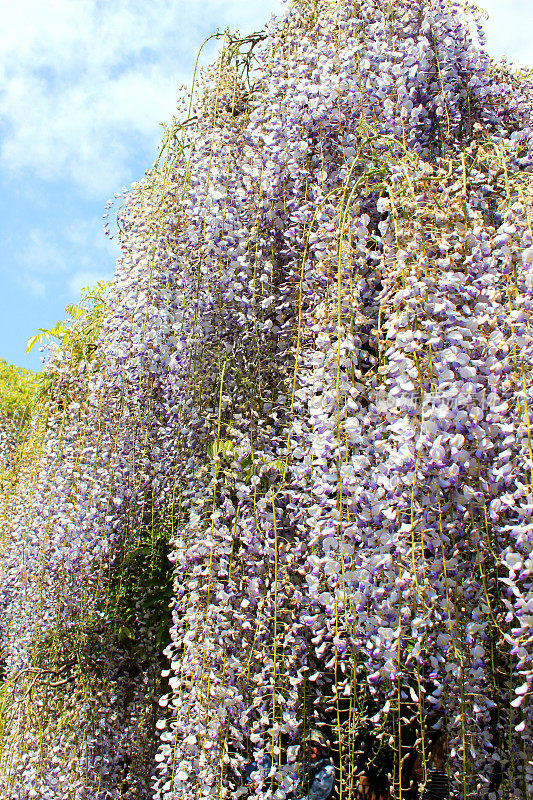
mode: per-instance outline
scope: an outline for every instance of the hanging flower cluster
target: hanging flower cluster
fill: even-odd
[[[0,466],[5,468],[9,461],[10,456],[16,446],[17,439],[18,427],[11,417],[1,413],[0,418]]]
[[[220,58],[204,75],[202,93],[192,99],[183,124],[170,127],[158,164],[127,195],[119,215],[122,249],[99,339],[82,357],[58,346],[47,365],[54,384],[35,470],[8,497],[0,590],[5,738],[0,756],[0,784],[5,798],[169,800],[239,796],[245,764],[266,754],[273,758],[270,773],[255,791],[262,798],[298,796],[298,745],[309,726],[323,726],[333,743],[340,791],[353,797],[366,741],[374,741],[396,795],[406,790],[405,757],[434,729],[447,734],[450,776],[464,797],[531,797],[533,786],[531,694],[533,690],[533,377],[532,85],[529,76],[495,66],[485,52],[477,12],[443,0],[338,2],[301,0],[262,35],[225,39]],[[170,548],[171,584],[159,586],[172,614],[163,635],[146,599],[130,592],[129,553],[154,553],[163,531]]]

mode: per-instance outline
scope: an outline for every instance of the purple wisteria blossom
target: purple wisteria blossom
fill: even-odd
[[[259,798],[282,800],[298,790],[298,743],[309,726],[323,726],[334,745],[339,787],[354,798],[356,763],[371,740],[395,797],[408,790],[404,759],[437,729],[445,733],[451,785],[466,798],[530,798],[533,788],[531,693],[533,689],[533,332],[533,282],[531,77],[494,64],[485,52],[478,14],[453,1],[300,1],[261,35],[243,39],[227,34],[220,54],[180,123],[171,125],[158,162],[126,196],[119,214],[122,248],[94,358],[79,361],[59,346],[49,361],[56,399],[36,427],[36,461],[5,501],[0,620],[5,676],[2,711],[6,732],[0,758],[2,798],[61,800],[191,800],[240,796],[245,763],[269,753],[273,767],[255,791]],[[113,597],[126,555],[156,523],[167,531],[172,569],[169,642],[159,648],[149,614],[139,605],[135,631],[114,635]]]

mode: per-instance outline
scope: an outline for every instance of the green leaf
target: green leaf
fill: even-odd
[[[212,460],[218,456],[229,458],[233,458],[235,453],[235,446],[233,442],[229,440],[221,440],[217,439],[207,447],[207,455],[210,460]]]
[[[156,553],[155,548],[150,546],[151,545],[145,545],[147,546],[143,546],[139,547],[135,550],[133,555],[137,555],[152,556]]]
[[[37,342],[40,342],[42,339],[42,335],[38,334],[29,338],[27,344],[26,353],[30,353]]]
[[[62,322],[57,322],[52,329],[38,328],[39,333],[33,336],[28,340],[26,353],[30,353],[36,343],[40,343],[44,340],[49,341],[53,338],[61,338],[67,330]]]
[[[166,615],[161,621],[158,631],[156,639],[156,647],[161,648],[164,642],[169,641],[169,631],[168,631],[170,619],[170,615]]]
[[[126,626],[120,626],[118,630],[118,636],[120,643],[124,643],[129,640],[135,640],[135,635],[134,631],[130,628]]]
[[[37,333],[28,340],[26,353],[31,352],[35,344],[56,339],[60,340],[60,347],[68,352],[74,365],[82,360],[89,361],[97,348],[92,348],[101,328],[106,307],[106,294],[108,286],[107,282],[99,281],[95,287],[81,289],[81,303],[67,305],[66,310],[70,318],[66,322],[57,322],[51,329],[39,328]]]
[[[152,595],[148,598],[142,601],[145,608],[149,608],[157,605],[163,602],[171,599],[173,595],[172,587],[170,587],[166,590],[163,590]]]

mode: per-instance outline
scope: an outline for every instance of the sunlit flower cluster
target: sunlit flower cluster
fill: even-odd
[[[235,796],[246,763],[269,752],[274,766],[257,796],[282,800],[295,790],[299,738],[310,724],[324,726],[335,745],[338,778],[347,794],[354,793],[352,760],[365,734],[391,756],[390,785],[399,792],[404,754],[433,727],[448,733],[450,773],[463,796],[530,797],[533,790],[531,693],[533,680],[533,433],[532,331],[533,277],[531,79],[496,67],[485,53],[478,20],[454,1],[302,2],[255,40],[229,38],[186,113],[187,123],[171,127],[159,161],[126,197],[119,216],[122,250],[94,360],[75,362],[59,347],[51,359],[56,399],[48,415],[44,451],[31,478],[9,498],[0,594],[9,747],[2,749],[0,783],[5,798],[170,800]],[[154,680],[155,633],[139,612],[138,648],[127,650],[110,632],[108,598],[120,556],[155,519],[170,531],[173,572],[172,616],[162,680]]]
[[[16,422],[9,416],[0,412],[0,467],[5,467],[8,465],[10,457],[16,445],[18,430],[17,420]]]

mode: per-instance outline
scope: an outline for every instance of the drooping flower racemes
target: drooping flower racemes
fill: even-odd
[[[226,36],[221,53],[185,113],[186,123],[170,127],[159,162],[129,193],[119,214],[123,250],[92,359],[59,348],[49,363],[57,398],[49,413],[43,451],[32,476],[9,497],[2,583],[6,713],[12,740],[2,751],[0,784],[6,797],[182,799],[238,796],[246,763],[269,753],[273,766],[257,793],[282,800],[298,789],[298,745],[309,726],[320,726],[332,740],[340,792],[355,796],[358,772],[373,763],[398,797],[410,788],[409,759],[439,730],[446,734],[450,776],[464,796],[531,797],[532,570],[531,309],[533,287],[531,78],[494,64],[485,52],[475,13],[445,2],[336,2],[292,3],[285,18],[253,37]],[[131,553],[155,553],[162,536],[168,544],[173,578],[160,587],[172,616],[156,618]]]

